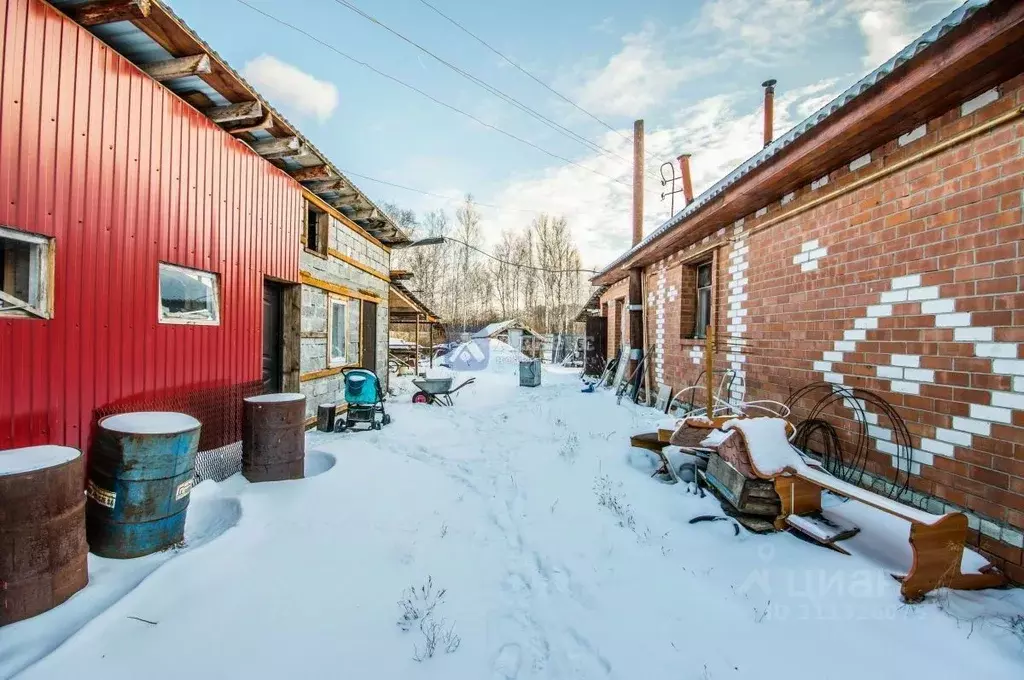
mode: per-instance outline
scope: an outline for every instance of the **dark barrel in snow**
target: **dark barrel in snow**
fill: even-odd
[[[87,493],[87,532],[91,551],[100,556],[114,558],[135,558],[165,549],[183,540],[186,514],[194,481],[194,469],[201,423],[190,415],[170,412],[140,412],[108,416],[100,420],[89,462]]]
[[[298,393],[281,393],[245,398],[243,409],[243,442],[242,473],[249,481],[254,482],[300,479],[304,476],[305,442],[305,396]]]
[[[39,446],[0,451],[0,627],[45,612],[62,603],[87,584],[87,547],[85,531],[84,461],[78,449],[58,446]]]

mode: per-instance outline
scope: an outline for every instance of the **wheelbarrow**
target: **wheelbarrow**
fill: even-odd
[[[451,396],[464,387],[475,382],[475,378],[470,378],[452,390],[453,378],[424,378],[412,381],[415,386],[421,390],[412,395],[412,403],[422,403],[446,406],[454,406]]]

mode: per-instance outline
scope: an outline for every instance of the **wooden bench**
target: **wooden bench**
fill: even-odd
[[[778,430],[772,437],[772,445],[787,448],[791,455],[780,452],[776,460],[788,459],[782,470],[760,470],[743,425],[726,425],[738,432],[755,474],[763,479],[772,479],[782,503],[782,513],[776,521],[776,529],[784,529],[788,515],[804,515],[821,512],[821,490],[826,489],[843,497],[850,498],[910,522],[909,540],[913,555],[912,568],[904,575],[893,575],[901,584],[901,595],[909,602],[921,600],[928,592],[941,587],[970,590],[997,587],[1004,583],[1004,576],[991,566],[979,573],[962,574],[961,565],[968,527],[967,516],[958,512],[936,515],[898,502],[832,476],[823,470],[807,465],[786,439],[782,419],[771,419],[779,422]]]

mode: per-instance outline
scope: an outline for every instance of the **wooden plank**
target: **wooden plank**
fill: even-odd
[[[206,93],[196,90],[191,90],[186,92],[181,93],[180,96],[196,109],[200,111],[204,111],[214,106],[212,101]]]
[[[371,207],[367,208],[362,208],[356,210],[349,215],[350,219],[356,222],[373,220],[380,217],[379,213],[376,208]]]
[[[253,151],[262,156],[267,157],[271,157],[283,153],[294,155],[303,146],[298,137],[294,137],[279,138],[257,141],[250,145]]]
[[[263,107],[260,101],[252,101],[242,102],[211,108],[204,112],[211,121],[220,124],[255,119],[263,117]]]
[[[160,61],[139,66],[141,69],[157,81],[163,82],[174,79],[202,74],[210,72],[210,57],[206,54],[195,55]]]
[[[337,375],[341,373],[344,367],[335,367],[311,372],[300,375],[300,382],[305,382],[331,376]]]
[[[321,165],[317,166],[305,167],[291,173],[293,179],[299,182],[303,182],[315,180],[322,180],[331,178],[335,176],[333,170],[327,165]]]
[[[345,254],[333,249],[327,249],[330,256],[342,261],[374,277],[386,282],[390,283],[390,278],[385,274],[369,266],[364,264]]]
[[[300,279],[303,284],[329,292],[344,296],[346,297],[377,302],[383,302],[383,298],[371,292],[361,291],[354,290],[342,285],[333,283],[319,279],[304,271],[300,271]]]
[[[70,16],[78,23],[83,26],[88,27],[120,21],[128,21],[149,17],[151,10],[151,0],[100,0],[93,2],[89,2],[69,9]]]
[[[227,132],[233,135],[239,135],[258,130],[268,130],[274,126],[273,114],[267,110],[262,119],[255,123],[236,127],[225,128]]]
[[[312,181],[305,184],[305,188],[312,192],[317,194],[334,191],[340,191],[351,186],[342,178],[332,178],[332,179]]]

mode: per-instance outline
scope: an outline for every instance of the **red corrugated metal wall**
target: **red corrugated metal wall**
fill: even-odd
[[[261,378],[262,278],[297,281],[302,199],[299,186],[88,33],[39,0],[0,0],[0,225],[55,237],[55,294],[51,321],[0,318],[0,449],[50,442],[85,448],[94,409],[113,401],[157,391],[218,381],[252,382]],[[217,272],[221,283],[221,324],[213,327],[158,324],[158,261]]]

